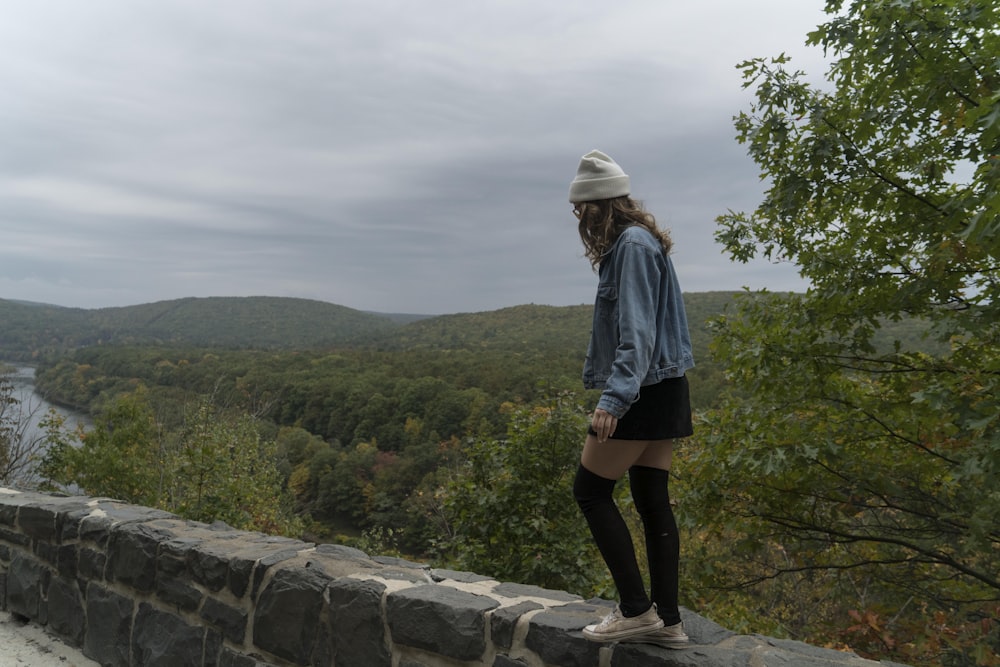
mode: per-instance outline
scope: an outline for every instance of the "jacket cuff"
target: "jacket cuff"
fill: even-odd
[[[625,414],[630,406],[626,405],[613,396],[604,393],[601,396],[596,407],[606,411],[617,419],[621,419]]]

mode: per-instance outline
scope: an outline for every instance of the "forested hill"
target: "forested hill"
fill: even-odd
[[[213,297],[209,298],[186,298],[125,307],[86,310],[0,299],[0,358],[14,360],[42,358],[96,345],[163,344],[240,349],[303,349],[337,345],[350,341],[368,339],[401,326],[393,316],[368,313],[320,301],[278,297]]]
[[[381,349],[419,349],[452,350],[502,349],[514,352],[556,350],[566,348],[578,351],[585,348],[589,337],[593,307],[588,305],[554,307],[530,304],[484,312],[443,315],[414,322],[374,338],[371,343]],[[736,292],[703,292],[699,293],[686,293],[684,297],[694,346],[704,357],[709,340],[707,322],[723,313],[727,304],[733,299]]]
[[[0,359],[25,360],[59,356],[80,348],[102,345],[182,345],[206,348],[245,349],[319,349],[337,346],[372,347],[387,350],[412,349],[470,349],[541,350],[561,345],[575,349],[586,345],[592,308],[588,305],[562,307],[526,305],[492,311],[425,317],[369,313],[319,301],[277,297],[214,297],[179,299],[126,307],[86,310],[0,299]],[[733,294],[729,291],[685,294],[693,337],[702,338],[705,320],[721,313]]]

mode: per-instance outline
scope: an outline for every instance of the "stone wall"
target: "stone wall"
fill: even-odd
[[[435,569],[398,559],[373,557],[351,547],[312,544],[182,520],[168,513],[100,498],[57,497],[0,488],[0,608],[38,624],[103,665],[258,667],[300,665],[348,667],[451,667],[469,665],[501,667],[639,667],[674,664],[692,667],[854,666],[879,664],[848,654],[763,637],[737,635],[684,609],[684,620],[693,646],[671,650],[636,643],[601,646],[584,640],[579,629],[603,616],[613,603],[459,572]]]

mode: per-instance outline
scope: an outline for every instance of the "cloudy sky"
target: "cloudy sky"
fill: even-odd
[[[0,297],[86,308],[122,306],[190,296],[286,296],[316,299],[365,310],[430,314],[481,311],[528,303],[564,305],[591,303],[595,281],[577,237],[566,190],[582,154],[596,147],[612,155],[632,177],[632,191],[673,235],[677,269],[685,291],[803,288],[793,266],[732,264],[712,239],[718,214],[754,208],[763,190],[754,165],[736,140],[731,118],[750,103],[735,64],[748,58],[789,53],[796,68],[822,74],[821,54],[804,46],[806,33],[824,20],[823,0],[362,0],[0,0]]]

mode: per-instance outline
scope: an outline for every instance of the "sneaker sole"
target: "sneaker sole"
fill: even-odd
[[[627,643],[641,643],[653,645],[664,648],[669,648],[673,649],[682,648],[687,648],[693,646],[688,638],[668,639],[637,636],[633,636],[627,639]]]
[[[620,631],[613,633],[593,633],[584,628],[582,632],[583,636],[590,641],[601,642],[612,642],[633,637],[655,631],[663,627],[662,623],[658,625],[654,624]]]

